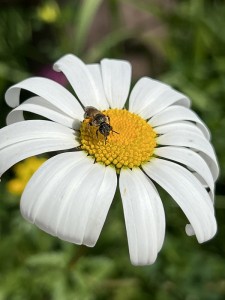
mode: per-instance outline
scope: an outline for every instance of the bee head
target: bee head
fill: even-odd
[[[99,132],[103,135],[104,135],[105,138],[107,138],[107,137],[110,133],[111,129],[112,131],[112,126],[111,126],[107,123],[103,122],[99,127]]]

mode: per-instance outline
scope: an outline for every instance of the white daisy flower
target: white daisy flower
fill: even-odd
[[[21,212],[25,219],[35,224],[44,231],[63,240],[92,247],[98,239],[114,196],[118,183],[123,205],[131,262],[135,265],[145,265],[154,263],[163,243],[165,232],[165,217],[162,203],[153,181],[165,189],[182,209],[190,223],[185,227],[188,235],[195,234],[199,243],[209,240],[215,235],[217,228],[214,212],[213,198],[214,194],[214,183],[218,176],[219,170],[214,150],[209,141],[210,135],[206,126],[190,108],[190,100],[184,95],[165,84],[146,77],[139,80],[131,91],[128,111],[124,107],[129,93],[131,78],[131,65],[126,61],[110,59],[103,59],[100,64],[85,65],[81,60],[72,55],[66,55],[54,64],[54,70],[63,72],[71,84],[79,100],[63,87],[55,82],[44,78],[30,78],[10,87],[6,93],[6,101],[13,109],[7,117],[8,126],[0,130],[0,175],[17,162],[28,157],[51,151],[71,150],[48,159],[33,176],[25,188],[21,201]],[[93,106],[107,117],[105,123],[110,123],[109,134],[104,136],[98,126],[92,126],[90,119],[84,121],[84,108],[88,106]],[[24,120],[22,111],[28,111],[52,120]],[[22,88],[36,95],[20,104],[20,92]],[[81,151],[76,151],[79,145]]]

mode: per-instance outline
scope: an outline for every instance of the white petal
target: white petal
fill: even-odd
[[[145,77],[139,80],[134,87],[131,93],[129,103],[129,110],[133,112],[141,115],[144,119],[148,119],[154,115],[158,113],[167,107],[175,103],[181,105],[189,107],[190,105],[190,100],[184,95],[177,91],[176,91],[169,86],[158,81]]]
[[[192,132],[201,136],[205,137],[203,133],[199,127],[198,127],[194,124],[190,122],[186,121],[181,121],[179,122],[171,123],[159,126],[154,128],[154,131],[158,134],[164,134],[170,132],[172,132],[178,130],[185,130],[189,132]]]
[[[104,87],[105,91],[106,97],[111,108],[123,108],[127,99],[130,87],[131,79],[131,64],[126,61],[110,59],[103,59],[101,62],[101,66],[103,82]]]
[[[105,110],[109,108],[109,104],[106,98],[105,92],[104,89],[103,82],[100,65],[98,64],[88,64],[90,65],[86,65],[92,77],[95,82],[97,97],[98,101],[98,105],[97,108],[101,110]]]
[[[189,132],[185,130],[174,130],[176,131],[165,133],[167,134],[162,135],[157,138],[157,144],[161,145],[165,145],[178,146],[187,147],[200,151],[201,156],[203,156],[202,153],[207,156],[207,162],[208,164],[214,179],[214,182],[217,178],[219,173],[219,169],[216,156],[213,148],[211,144],[206,139],[199,135],[194,133]]]
[[[210,139],[210,134],[208,129],[206,126],[198,116],[192,110],[179,106],[176,105],[169,107],[164,110],[158,114],[154,116],[149,120],[149,124],[154,127],[174,122],[183,121],[190,121],[195,122],[197,126],[201,129],[207,139]]]
[[[34,113],[42,116],[68,127],[72,128],[76,128],[80,127],[80,122],[76,122],[76,124],[74,119],[68,116],[48,102],[44,99],[40,97],[36,96],[29,99],[24,102],[9,113],[6,120],[7,124],[14,124],[12,123],[23,121],[23,118],[21,118],[23,110],[24,111],[26,111]]]
[[[51,195],[53,189],[58,186],[58,182],[61,182],[62,179],[67,172],[76,165],[84,160],[85,156],[83,152],[77,152],[75,153],[70,152],[57,155],[47,160],[35,173],[32,177],[28,183],[22,196],[21,203],[21,212],[24,217],[31,222],[34,223],[38,210],[43,201],[42,200],[49,196],[49,198],[45,205],[51,205],[55,198],[55,192]],[[46,212],[54,214],[55,212],[59,213],[58,211],[57,202],[55,202],[55,209],[51,210],[47,209]],[[55,218],[54,215],[50,218],[44,221],[53,223]],[[49,232],[49,227],[50,226],[46,225],[46,231]],[[47,180],[48,184],[45,184]]]
[[[64,56],[60,59],[54,64],[54,70],[58,71],[62,71],[66,76],[76,93],[78,97],[84,106],[93,106],[99,109],[104,109],[108,108],[108,106],[104,93],[102,90],[102,81],[101,76],[100,69],[97,64],[94,68],[89,68],[77,57],[71,54],[69,54]]]
[[[47,162],[35,173],[23,194],[21,204],[21,210],[24,217],[33,222],[43,230],[64,240],[79,244],[85,244],[89,246],[94,246],[99,236],[114,195],[116,187],[116,171],[110,167],[104,167],[99,164],[93,164],[93,160],[89,159],[84,153],[65,153],[53,158]],[[48,185],[44,184],[47,177]],[[35,199],[31,196],[36,192]]]
[[[61,85],[49,79],[36,77],[34,77],[25,80],[9,88],[6,93],[5,97],[6,101],[9,106],[14,107],[18,106],[20,102],[20,92],[22,88],[33,93],[45,99],[56,107],[61,110],[66,114],[74,119],[83,120],[83,115],[84,113],[82,108],[74,96]]]
[[[155,210],[154,213],[156,217],[156,221],[158,234],[158,252],[160,251],[163,245],[165,234],[165,225],[166,227],[165,220],[165,214],[162,202],[159,194],[155,186],[149,177],[145,176],[145,178],[147,178],[149,184],[151,185],[151,189],[150,190],[148,186],[148,190],[150,191],[150,197],[152,202],[153,200],[153,209]]]
[[[99,236],[106,218],[110,206],[115,194],[117,183],[117,178],[116,173],[114,169],[110,167],[105,167],[104,173],[104,177],[102,178],[102,182],[98,186],[98,190],[96,193],[95,199],[91,199],[89,200],[93,202],[90,214],[89,214],[87,222],[83,239],[83,243],[89,246],[94,246]],[[94,175],[95,177],[95,169],[93,169]],[[85,182],[83,186],[85,189]],[[102,169],[101,174],[102,176]],[[94,194],[93,197],[94,198]]]
[[[144,265],[151,264],[156,260],[157,254],[161,247],[164,239],[165,227],[165,219],[164,210],[160,198],[153,185],[143,172],[139,169],[132,170],[126,169],[121,169],[120,178],[119,182],[124,212],[129,248],[130,256],[132,264],[137,265]]]
[[[146,106],[152,101],[153,101],[153,97],[155,96],[163,90],[165,90],[169,88],[169,86],[161,82],[146,77],[142,77],[144,78],[139,79],[133,88],[130,95],[129,104],[129,110],[133,112],[137,112],[142,110],[142,108]]]
[[[196,171],[195,173],[192,169],[191,171],[193,176],[195,176],[199,182],[200,182],[203,187],[208,189],[209,187],[207,183],[206,185],[206,182],[201,175],[199,175]],[[209,189],[208,191],[207,189],[207,192],[210,198],[211,199],[213,204],[214,204],[214,190]]]
[[[195,171],[202,177],[207,184],[207,185],[211,190],[212,193],[214,193],[214,181],[212,176],[211,171],[206,163],[202,157],[198,154],[190,149],[178,147],[165,146],[165,147],[156,148],[154,152],[155,155],[169,159],[183,164]]]
[[[210,188],[209,187],[206,183],[206,181],[202,178],[203,177],[196,172],[192,170],[194,169],[190,168],[187,168],[189,169],[190,172],[191,170],[192,175],[196,177],[202,185],[203,186],[206,188]]]
[[[195,235],[193,227],[189,224],[188,223],[185,227],[186,234],[189,236],[191,236]]]
[[[66,132],[61,125],[46,121],[35,121],[29,121],[21,122],[17,124],[13,124],[6,127],[0,130],[0,155],[1,159],[0,172],[0,176],[8,169],[13,165],[18,162],[28,157],[51,151],[57,151],[74,148],[80,144],[76,141],[72,130],[65,128]]]
[[[189,171],[177,164],[160,159],[154,158],[147,164],[143,165],[143,169],[148,175],[151,178],[164,188],[178,204],[181,208],[189,220],[199,242],[201,243],[210,239],[215,235],[217,228],[213,205],[208,194],[201,184]]]
[[[54,140],[48,139],[40,139],[36,140],[31,140],[23,142],[20,142],[18,146],[18,144],[10,145],[9,147],[5,148],[2,150],[0,150],[1,161],[0,170],[0,176],[1,178],[2,174],[15,164],[20,161],[26,158],[36,155],[53,151],[58,151],[67,149],[74,148],[72,141],[60,139],[58,140],[52,139]]]
[[[72,170],[71,174],[73,179],[66,189],[63,198],[63,204],[57,227],[57,234],[60,238],[79,244],[85,244],[88,246],[94,246],[98,238],[104,223],[116,189],[116,171],[110,167],[106,171],[106,167],[99,164],[93,164],[93,160],[91,166],[87,171],[81,164],[80,168]]]
[[[5,127],[0,130],[0,149],[7,147],[16,143],[34,139],[49,138],[61,139],[59,138],[71,139],[75,141],[74,130],[61,125],[50,121],[38,120],[28,120],[30,121],[25,121],[17,123],[12,124]]]

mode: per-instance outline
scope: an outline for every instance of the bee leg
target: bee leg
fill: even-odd
[[[98,140],[98,133],[99,129],[96,130],[96,136]]]
[[[90,134],[90,128],[91,124],[89,122],[87,126],[88,126],[88,131]]]

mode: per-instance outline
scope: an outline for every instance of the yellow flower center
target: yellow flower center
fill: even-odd
[[[110,109],[102,112],[102,113],[110,118],[110,124],[112,127],[113,131],[111,130],[105,143],[105,137],[98,130],[98,134],[95,133],[100,127],[90,126],[89,122],[85,120],[81,125],[80,131],[81,135],[80,137],[81,141],[81,148],[94,158],[96,162],[101,162],[107,165],[113,165],[119,171],[121,168],[126,167],[132,168],[137,167],[148,161],[153,154],[154,149],[156,145],[156,134],[150,125],[143,119],[139,116],[124,109]]]

